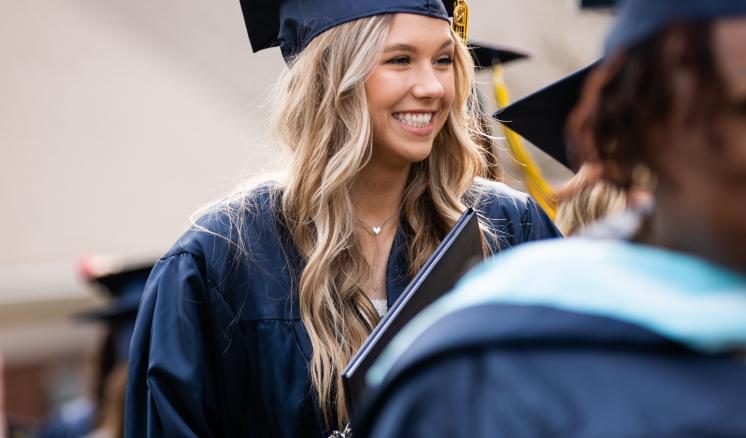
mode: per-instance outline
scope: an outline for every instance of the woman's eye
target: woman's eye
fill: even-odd
[[[399,56],[390,59],[385,62],[388,64],[401,65],[405,65],[409,63],[410,62],[410,58],[406,56]]]
[[[453,57],[447,56],[446,57],[442,57],[437,59],[436,63],[440,65],[449,65],[453,64]]]

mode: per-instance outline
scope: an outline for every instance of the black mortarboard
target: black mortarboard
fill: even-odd
[[[107,304],[103,307],[83,312],[76,315],[76,319],[92,321],[111,321],[133,317],[136,315],[147,278],[153,266],[152,264],[142,264],[102,273],[94,272],[87,266],[83,267],[83,274],[89,282],[100,287],[108,296]]]
[[[565,137],[565,124],[569,114],[577,102],[586,76],[595,65],[594,63],[496,112],[494,116],[507,127],[513,130],[570,168],[574,158],[571,151],[567,151]],[[619,6],[616,20],[606,41],[606,54],[630,47],[636,43],[661,31],[675,22],[712,20],[721,17],[746,15],[746,0],[620,0],[613,3]],[[603,3],[603,0],[589,0],[582,3]]]
[[[573,168],[573,158],[572,153],[567,151],[565,137],[565,125],[568,116],[578,100],[586,76],[596,64],[592,64],[561,79],[495,112],[493,116],[506,126],[519,134],[569,168]]]
[[[280,46],[283,57],[287,60],[302,51],[312,39],[321,33],[337,25],[357,19],[375,15],[391,13],[409,13],[428,16],[448,20],[453,12],[453,0],[240,0],[242,11],[253,51],[256,52],[267,48]]]
[[[617,18],[607,39],[605,49],[607,55],[621,49],[625,49],[663,30],[673,23],[683,21],[708,21],[722,17],[746,15],[746,0],[622,0],[619,5]]]
[[[105,323],[110,329],[111,352],[117,361],[126,362],[137,313],[146,282],[152,268],[153,264],[142,264],[119,267],[112,270],[111,261],[106,259],[102,264],[99,259],[84,260],[81,266],[82,273],[90,283],[96,285],[108,295],[108,300],[105,306],[75,314],[75,318],[81,321],[92,321]]]
[[[515,60],[528,58],[527,54],[508,49],[496,47],[482,42],[474,41],[469,41],[468,45],[470,49],[474,63],[477,68],[489,68],[496,64],[505,64]]]
[[[581,8],[585,8],[589,9],[594,8],[610,8],[614,6],[618,2],[615,0],[581,0],[580,4]]]

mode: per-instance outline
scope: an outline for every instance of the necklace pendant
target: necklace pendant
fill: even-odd
[[[382,230],[381,226],[374,226],[376,227],[372,227],[371,230],[376,236],[378,236]]]

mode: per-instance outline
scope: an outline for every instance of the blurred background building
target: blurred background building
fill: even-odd
[[[0,243],[0,350],[6,361],[7,411],[17,421],[35,424],[63,402],[85,392],[85,362],[102,335],[96,326],[75,324],[70,315],[96,304],[96,297],[76,272],[76,262],[89,254],[115,254],[129,260],[153,259],[164,253],[188,225],[188,217],[195,209],[231,189],[241,178],[277,168],[283,156],[266,141],[267,92],[284,65],[278,49],[252,55],[237,0],[165,0],[157,1],[87,0],[4,2],[0,14],[0,199]],[[531,59],[506,66],[505,78],[515,99],[593,61],[601,53],[601,38],[610,21],[606,13],[579,11],[576,0],[471,0],[470,38],[529,52]],[[569,172],[538,156],[548,178],[557,185],[569,177]],[[492,97],[490,74],[480,76],[483,96]],[[506,182],[520,186],[506,157]]]

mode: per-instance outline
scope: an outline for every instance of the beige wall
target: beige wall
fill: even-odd
[[[0,7],[0,202],[0,241],[5,250],[0,252],[0,348],[9,360],[45,355],[90,341],[94,334],[70,328],[68,313],[92,302],[74,273],[75,261],[85,254],[112,253],[132,258],[155,257],[165,251],[186,226],[189,214],[202,204],[231,188],[242,171],[251,174],[274,166],[279,154],[263,145],[266,108],[260,106],[271,83],[284,66],[277,50],[251,55],[237,0],[125,0],[3,1]],[[528,50],[535,58],[509,67],[505,74],[516,98],[595,59],[609,17],[594,13],[580,13],[572,0],[472,0],[471,38]],[[568,175],[551,171],[553,180],[560,181]]]

